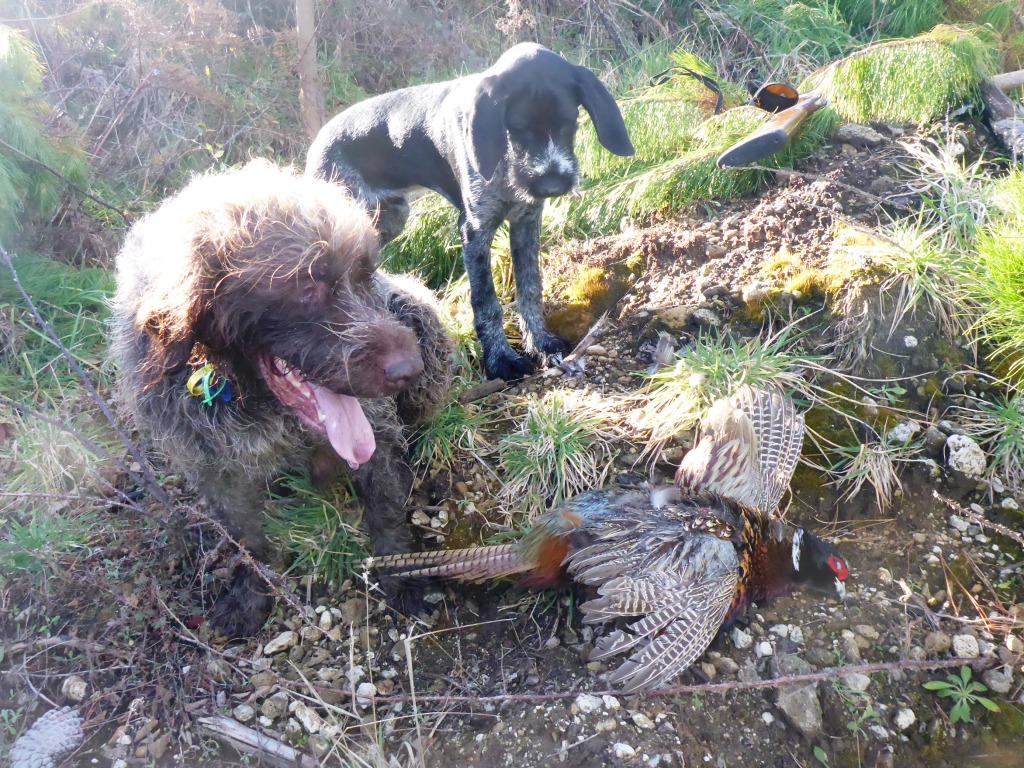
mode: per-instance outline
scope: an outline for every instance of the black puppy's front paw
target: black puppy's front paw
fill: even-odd
[[[487,356],[485,364],[488,379],[502,379],[508,382],[517,381],[532,373],[536,368],[536,362],[527,356],[519,355],[510,348],[504,352]]]
[[[267,619],[273,606],[273,600],[266,591],[266,586],[254,571],[240,565],[235,571],[230,586],[215,602],[210,611],[209,619],[213,628],[221,634],[229,638],[253,637],[258,633]]]
[[[534,345],[539,353],[549,357],[556,357],[560,359],[572,351],[574,345],[562,338],[552,333],[545,331],[542,335],[538,335],[534,340]]]

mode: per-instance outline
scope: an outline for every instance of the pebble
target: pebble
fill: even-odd
[[[951,469],[958,471],[970,477],[979,477],[984,474],[987,464],[986,455],[976,441],[966,435],[952,434],[948,439],[946,445],[948,456],[947,462]]]
[[[937,655],[947,652],[951,648],[952,642],[949,635],[940,631],[934,631],[926,635],[924,642],[924,649],[931,655]]]
[[[264,655],[270,656],[288,649],[296,645],[298,638],[294,631],[288,630],[280,634],[265,644],[264,649]]]
[[[371,705],[373,697],[377,695],[377,687],[372,683],[368,682],[364,682],[359,684],[356,690],[356,704],[362,708],[367,708]]]
[[[288,699],[287,694],[281,691],[266,699],[261,706],[261,711],[264,716],[270,720],[275,720],[285,715],[288,711]]]
[[[738,627],[734,627],[731,634],[732,641],[735,647],[740,650],[744,650],[748,648],[752,645],[753,639],[751,635]]]
[[[860,648],[855,638],[851,632],[849,635],[843,635],[840,640],[840,650],[844,658],[847,662],[854,663],[862,661]]]
[[[620,709],[621,705],[618,699],[614,696],[606,694],[601,697],[604,707],[609,711],[614,711]]]
[[[1011,652],[1017,654],[1024,654],[1024,641],[1016,635],[1008,634],[1005,641],[1005,647]]]
[[[64,679],[61,688],[61,693],[66,700],[76,703],[83,701],[87,695],[88,689],[88,683],[81,677],[77,675],[72,675]]]
[[[815,683],[785,686],[778,690],[776,703],[788,722],[807,739],[815,739],[821,733],[823,725],[823,715]],[[778,658],[778,670],[783,675],[796,675],[809,673],[813,670],[808,663],[794,654],[780,654]]]
[[[769,712],[762,712],[761,718],[765,725],[771,725],[775,720],[774,716]]]
[[[333,616],[330,611],[325,611],[320,614],[320,617],[318,623],[319,629],[324,632],[327,632],[331,630],[333,626]]]
[[[894,722],[897,729],[901,731],[904,731],[911,727],[916,721],[916,716],[913,710],[908,708],[902,708],[897,711]]]
[[[855,123],[848,123],[839,127],[834,135],[835,140],[842,143],[856,146],[873,147],[885,142],[885,137],[880,133],[869,126]]]
[[[236,706],[235,706],[232,712],[234,719],[241,723],[247,723],[254,719],[256,715],[255,709],[250,705],[246,703],[242,703]]]
[[[898,424],[888,431],[886,438],[887,442],[894,444],[907,444],[921,428],[917,422],[908,420]]]
[[[1020,508],[1018,502],[1012,497],[1007,497],[1002,500],[1000,505],[1003,509],[1012,510],[1017,510]]]
[[[319,732],[323,724],[321,717],[309,707],[305,703],[294,701],[289,706],[290,711],[302,726],[306,733],[311,734]]]
[[[977,658],[981,653],[978,641],[974,636],[965,634],[959,634],[952,637],[952,646],[954,655],[959,658]]]
[[[847,675],[843,678],[851,690],[858,693],[862,693],[866,692],[871,682],[870,678],[866,675],[861,673],[852,673]]]
[[[854,631],[859,635],[870,640],[878,640],[880,636],[877,630],[873,627],[869,625],[858,625],[854,627]]]
[[[635,726],[643,730],[652,730],[655,728],[655,724],[649,717],[642,713],[637,712],[630,715]]]
[[[982,680],[993,693],[1005,695],[1009,693],[1012,685],[1012,674],[1002,669],[994,668],[985,671],[982,675]]]
[[[929,426],[926,430],[924,435],[925,447],[928,453],[933,456],[940,456],[947,442],[947,435],[934,426]]]
[[[739,664],[729,657],[723,656],[713,661],[714,666],[721,675],[735,675],[739,670]]]
[[[907,335],[903,337],[903,344],[906,349],[913,349],[917,347],[919,342],[915,336],[911,335]]]
[[[633,759],[636,754],[636,750],[631,746],[622,742],[617,742],[612,747],[612,751],[615,758],[621,761],[625,761]]]
[[[915,661],[924,661],[927,657],[927,653],[923,647],[919,646],[912,646],[908,653],[908,658]]]
[[[764,658],[773,655],[773,648],[770,642],[766,641],[760,641],[755,648],[755,655],[759,658]]]
[[[584,693],[578,695],[574,703],[579,712],[585,715],[598,711],[603,705],[602,699],[593,695]]]

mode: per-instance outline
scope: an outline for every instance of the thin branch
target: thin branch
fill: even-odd
[[[0,138],[0,146],[16,154],[23,159],[39,166],[78,193],[97,204],[118,214],[126,223],[130,221],[129,217],[120,209],[113,205],[92,194],[70,180],[58,171],[46,163],[23,152]],[[6,252],[2,252],[2,256],[6,257]]]
[[[874,663],[830,668],[811,673],[751,681],[735,681],[677,686],[645,692],[645,697],[660,697],[691,693],[723,693],[729,691],[779,687],[789,685],[830,680],[856,673],[867,674],[913,670],[943,669],[964,666],[969,660],[959,659],[937,660],[902,660],[895,662]],[[484,704],[491,703],[552,701],[573,698],[585,692],[597,696],[609,695],[624,696],[622,690],[608,689],[607,690],[562,692],[543,694],[511,694],[484,696],[418,695],[374,696],[374,702],[381,705],[396,702],[460,702]],[[328,688],[334,694],[352,696],[351,690]]]
[[[1024,535],[1001,524],[988,519],[971,509],[965,507],[933,490],[933,496],[944,503],[957,514],[978,524],[979,526],[986,527],[1012,540],[1024,548]]]

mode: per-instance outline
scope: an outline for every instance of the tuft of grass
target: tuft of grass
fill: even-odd
[[[441,410],[429,421],[418,429],[413,438],[413,461],[431,466],[439,466],[451,471],[460,456],[473,456],[479,458],[479,453],[488,449],[489,445],[483,433],[490,416],[472,404],[466,405],[453,401]]]
[[[831,107],[844,119],[856,122],[877,121],[923,125],[943,118],[950,109],[976,96],[981,79],[996,69],[996,45],[991,37],[982,33],[940,24],[929,32],[913,38],[874,44],[832,64],[809,77],[800,89],[820,88],[830,100]]]
[[[744,0],[730,4],[730,14],[772,58],[797,56],[821,64],[841,55],[854,44],[849,25],[833,3],[809,2],[793,2],[789,0]]]
[[[1017,493],[1024,493],[1024,393],[1011,394],[998,396],[991,401],[967,395],[968,406],[957,406],[950,411],[967,434],[974,438],[984,447],[991,458],[988,471],[991,475],[999,477],[1008,488]]]
[[[944,0],[837,0],[836,5],[838,10],[850,24],[853,31],[860,36],[901,38],[916,35],[931,29],[943,19],[946,9]]]
[[[336,586],[361,570],[361,565],[368,553],[356,522],[347,521],[341,510],[351,510],[358,504],[350,486],[336,484],[328,494],[322,495],[313,488],[306,477],[286,476],[281,481],[286,494],[274,496],[275,504],[265,517],[264,525],[267,535],[276,546],[290,555],[292,560],[289,570],[305,574],[322,583]]]
[[[918,447],[912,444],[904,445],[895,445],[873,440],[854,445],[837,447],[838,458],[831,467],[831,472],[836,476],[835,485],[849,487],[843,499],[851,499],[866,485],[873,489],[878,509],[883,513],[889,508],[896,493],[902,490],[898,467],[901,462],[908,461]]]
[[[384,270],[394,273],[411,273],[417,276],[433,289],[440,289],[463,274],[462,247],[458,224],[458,211],[445,200],[436,194],[427,194],[413,202],[409,221],[403,231],[381,251],[381,265]]]
[[[617,179],[599,181],[584,189],[581,194],[560,198],[550,205],[552,230],[564,237],[581,237],[618,231],[623,216],[644,221],[656,216],[669,216],[698,201],[734,199],[758,190],[771,175],[765,171],[717,168],[716,160],[721,153],[764,123],[768,115],[755,107],[741,106],[707,118],[695,132],[692,147],[674,159]],[[810,118],[797,138],[785,150],[769,159],[766,163],[787,166],[820,146],[835,127],[837,117],[826,108]]]
[[[13,580],[19,573],[30,577],[38,588],[40,578],[50,578],[57,569],[67,569],[70,558],[75,558],[88,548],[95,519],[91,513],[71,514],[46,510],[42,504],[33,504],[31,509],[22,515],[6,514],[0,517],[0,589],[4,588],[9,580]]]
[[[575,391],[549,391],[542,399],[530,403],[524,416],[518,419],[513,429],[500,439],[497,448],[499,470],[504,482],[501,495],[506,504],[526,513],[531,518],[548,507],[585,490],[601,487],[613,460],[612,443],[618,436],[614,414],[587,400],[586,396]]]
[[[634,399],[637,407],[630,416],[629,423],[647,438],[646,454],[657,455],[666,444],[684,432],[695,427],[708,408],[716,399],[728,396],[746,383],[754,387],[772,384],[811,397],[811,389],[801,373],[810,365],[821,364],[825,358],[798,351],[789,328],[765,339],[755,338],[745,340],[707,334],[699,335],[693,345],[676,356],[675,362],[651,374],[646,386]]]
[[[961,280],[964,296],[977,308],[971,331],[977,339],[990,347],[990,353],[997,366],[1005,370],[1009,379],[1018,383],[1024,381],[1024,174],[1017,170],[995,186],[994,196],[1001,213],[977,238],[975,255],[963,261]]]

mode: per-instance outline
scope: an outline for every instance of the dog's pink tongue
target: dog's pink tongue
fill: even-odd
[[[316,400],[318,415],[321,419],[330,442],[335,451],[354,470],[369,460],[375,451],[375,438],[371,427],[358,401],[355,397],[338,394],[324,388],[310,384]]]

